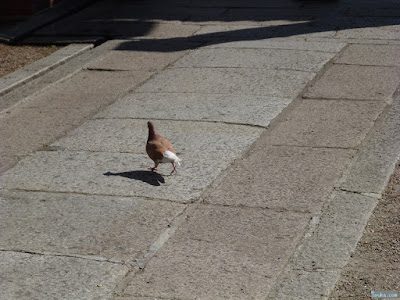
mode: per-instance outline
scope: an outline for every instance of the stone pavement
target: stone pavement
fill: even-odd
[[[327,299],[356,245],[400,154],[400,100],[398,88],[400,79],[400,8],[395,1],[340,1],[334,2],[268,1],[159,1],[137,2],[104,0],[36,31],[26,39],[30,42],[88,42],[99,44],[71,45],[51,57],[1,79],[2,99],[0,122],[1,153],[0,248],[0,299]],[[159,132],[170,139],[183,162],[177,176],[170,176],[171,165],[162,165],[158,174],[147,170],[151,163],[144,150],[148,119],[154,120]]]

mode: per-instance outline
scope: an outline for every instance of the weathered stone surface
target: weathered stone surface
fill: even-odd
[[[126,96],[95,116],[97,118],[135,118],[160,119],[193,120],[219,121],[233,123],[257,125],[266,127],[292,100],[291,98],[282,98],[266,96],[248,95],[210,94],[182,93],[134,93]]]
[[[294,23],[290,25],[264,27],[260,27],[255,24],[253,26],[245,25],[216,25],[204,26],[194,34],[196,37],[201,38],[207,41],[216,40],[215,42],[219,43],[219,40],[230,40],[228,39],[237,40],[254,40],[270,38],[278,38],[282,37],[295,38],[331,38],[335,37],[336,31],[331,30],[316,32],[310,32],[310,30],[304,28],[304,25]],[[303,30],[298,26],[302,26]]]
[[[284,38],[274,38],[270,39],[262,39],[250,41],[228,41],[210,45],[206,48],[233,48],[272,49],[284,49],[303,50],[329,52],[338,52],[346,46],[346,43],[330,42],[317,42],[300,40]]]
[[[34,255],[23,253],[0,251],[0,276],[2,279],[0,282],[0,299],[14,299],[29,300],[52,299],[113,299],[113,292],[118,281],[122,279],[128,271],[127,267],[123,265],[114,263],[96,261],[88,259],[47,255]]]
[[[100,108],[112,103],[117,99],[125,94],[130,90],[146,80],[151,76],[152,72],[143,71],[124,71],[116,72],[92,71],[84,70],[56,84],[29,98],[29,101],[24,102],[22,107],[69,108],[78,108],[91,107],[92,111],[96,111]]]
[[[340,269],[346,265],[351,254],[355,249],[367,222],[379,199],[353,193],[335,192],[326,208],[323,212],[318,223],[310,236],[304,239],[291,263],[294,269],[303,269],[309,272],[328,269]]]
[[[220,181],[217,187],[209,189],[204,196],[205,202],[214,204],[257,207],[285,209],[308,212],[316,212],[320,210],[326,198],[330,193],[334,184],[340,177],[356,152],[352,150],[311,148],[283,146],[268,146],[268,135],[263,135],[255,144],[248,156],[234,164]]]
[[[291,145],[321,147],[329,147],[352,148],[357,147],[367,134],[381,112],[385,106],[385,102],[371,101],[348,101],[344,100],[340,101],[332,100],[303,100],[298,102],[296,108],[288,114],[284,120],[276,125],[271,132],[269,142],[275,145]]]
[[[384,190],[391,174],[392,174],[396,162],[399,158],[400,154],[400,97],[397,96],[382,117],[376,124],[372,130],[365,145],[351,165],[339,185],[342,189],[363,193],[370,193],[381,194]]]
[[[191,156],[195,156],[204,160],[221,158],[230,159],[234,158],[251,145],[260,135],[263,129],[245,126],[217,123],[173,121],[164,121],[158,120],[154,122],[158,133],[168,138],[172,144],[176,152]],[[69,150],[76,150],[108,152],[123,153],[133,153],[146,155],[145,148],[148,135],[147,120],[117,119],[99,119],[89,121],[71,133],[65,138],[53,144]]]
[[[17,159],[37,149],[43,149],[43,146],[51,142],[56,138],[64,134],[68,131],[79,125],[81,118],[90,115],[89,109],[58,109],[36,108],[20,108],[18,107],[9,113],[0,117],[0,129],[1,149],[2,154],[0,162],[7,156]]]
[[[339,38],[362,39],[369,39],[392,40],[400,40],[399,29],[400,29],[399,25],[393,25],[391,26],[385,26],[377,27],[371,26],[363,28],[356,28],[341,30],[336,33],[335,38]]]
[[[383,100],[390,101],[398,85],[400,78],[400,70],[393,67],[363,66],[349,65],[333,65],[311,86],[305,94],[306,98],[339,99],[352,99],[375,100]]]
[[[278,212],[256,209],[223,207],[206,205],[199,207],[177,231],[174,237],[168,241],[160,251],[147,265],[144,272],[136,275],[125,291],[124,296],[150,296],[163,298],[194,299],[218,299],[222,298],[237,299],[260,299],[266,296],[277,275],[280,273],[302,233],[309,219],[309,215],[289,212]]]
[[[387,66],[400,66],[400,45],[349,45],[340,55],[335,61],[336,63],[351,64],[364,65]]]
[[[94,69],[115,70],[149,71],[160,71],[180,57],[185,54],[182,52],[159,52],[137,51],[131,51],[128,50],[124,51],[112,51],[108,52],[105,56],[87,65],[86,67]]]
[[[267,298],[269,300],[285,300],[289,299],[310,300],[315,300],[328,299],[330,292],[334,287],[336,282],[340,275],[340,270],[336,269],[334,270],[328,270],[312,272],[301,270],[294,270],[287,275],[280,284],[277,290],[270,294]]]
[[[240,68],[181,68],[179,69],[167,69],[150,80],[137,89],[138,92],[197,93],[226,93],[233,94],[264,95],[287,98],[290,97],[296,97],[309,81],[313,78],[315,74],[307,72],[290,70],[271,70]]]
[[[172,169],[171,164],[159,166],[159,173],[150,171],[147,168],[154,165],[147,155],[120,153],[105,153],[66,151],[41,151],[20,161],[17,166],[5,173],[0,179],[1,187],[9,189],[19,189],[33,191],[66,192],[103,195],[132,196],[140,196],[182,202],[186,202],[198,198],[206,187],[230,164],[231,160],[224,157],[217,159],[206,160],[200,154],[184,154],[180,155],[183,161],[182,167],[178,167],[178,175],[168,175]]]
[[[139,198],[129,198],[67,194],[61,194],[3,191],[0,195],[0,229],[2,233],[0,237],[0,248],[4,250],[18,250],[34,252],[48,252],[63,255],[85,255],[120,261],[131,262],[144,256],[147,252],[151,245],[168,226],[175,216],[183,210],[183,205],[165,201],[146,200]]]
[[[209,49],[200,49],[185,56],[176,62],[172,67],[210,67],[208,68],[223,67],[250,68],[275,69],[286,69],[315,72],[319,71],[335,54],[331,53],[294,50],[285,50],[281,49],[278,51],[271,49],[249,49],[211,48]]]

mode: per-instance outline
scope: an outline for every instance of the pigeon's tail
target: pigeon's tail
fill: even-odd
[[[179,167],[181,159],[172,152],[167,150],[166,152],[165,150],[164,156],[162,161],[165,162],[177,163]]]

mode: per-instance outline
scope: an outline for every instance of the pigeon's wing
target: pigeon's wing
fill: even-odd
[[[146,151],[150,158],[154,161],[158,161],[162,160],[164,156],[165,148],[160,141],[154,140],[150,141],[148,141],[146,145]]]
[[[160,135],[159,139],[161,143],[165,149],[166,150],[170,151],[175,154],[176,154],[171,144],[168,139],[165,138],[161,136]]]

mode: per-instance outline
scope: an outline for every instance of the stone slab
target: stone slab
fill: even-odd
[[[253,26],[245,25],[214,25],[204,26],[193,35],[198,39],[202,39],[206,41],[214,41],[214,43],[219,43],[219,40],[228,40],[232,41],[243,40],[257,40],[269,38],[280,38],[284,37],[291,38],[334,38],[336,33],[334,30],[314,30],[310,29],[309,25],[300,23],[293,22],[292,24],[288,25],[274,26],[262,27],[254,25]]]
[[[271,70],[240,68],[181,68],[179,69],[168,69],[157,75],[137,89],[138,92],[197,93],[211,94],[220,93],[255,95],[264,95],[287,98],[296,97],[309,81],[313,78],[315,74],[307,72],[288,70]]]
[[[305,92],[304,96],[308,98],[335,99],[379,100],[390,101],[400,81],[400,69],[393,67],[365,66],[347,65],[333,65]]]
[[[309,215],[289,212],[279,212],[256,209],[224,207],[203,205],[198,208],[177,231],[176,233],[147,265],[142,273],[136,275],[126,289],[123,296],[151,296],[155,298],[190,299],[261,299],[265,296],[288,260],[309,219]]]
[[[89,64],[85,67],[92,69],[117,70],[144,71],[160,71],[183,55],[184,55],[184,52],[164,52],[132,51],[109,51],[106,55],[97,60]]]
[[[355,249],[358,242],[362,235],[369,218],[379,199],[353,193],[347,193],[338,191],[333,193],[330,201],[320,217],[318,224],[311,234],[302,241],[291,262],[293,269],[302,269],[310,272],[331,269],[342,269],[347,263],[351,254]]]
[[[307,42],[311,42],[330,43],[340,43],[366,45],[398,45],[400,44],[400,40],[376,39],[362,39],[340,38],[315,38],[312,37],[303,39]]]
[[[0,239],[0,248],[4,250],[18,250],[43,253],[55,253],[59,255],[77,255],[99,257],[108,260],[132,263],[146,254],[150,247],[167,228],[176,215],[184,209],[183,205],[170,202],[146,200],[132,197],[126,198],[69,194],[61,194],[3,191],[0,195],[0,229],[2,233]]]
[[[365,65],[388,66],[400,66],[400,45],[349,45],[340,55],[335,61],[336,63],[349,64]]]
[[[203,48],[238,48],[261,49],[281,49],[294,50],[313,51],[330,52],[337,53],[346,46],[346,43],[326,42],[322,42],[304,41],[304,39],[300,39],[298,40],[294,39],[282,38],[275,38],[271,39],[264,39],[249,41],[223,41],[217,44],[213,44]]]
[[[232,159],[240,155],[240,153],[249,147],[261,134],[263,130],[258,128],[228,124],[199,122],[169,121],[164,121],[159,120],[154,121],[157,132],[169,139],[178,155],[182,154],[202,158],[205,160],[223,157],[226,159]],[[148,135],[147,120],[119,119],[99,119],[89,121],[72,132],[66,137],[54,143],[53,146],[70,150],[123,153],[133,153],[146,155],[145,148]]]
[[[379,195],[383,192],[394,169],[395,163],[400,158],[400,97],[398,94],[392,103],[383,114],[372,130],[363,148],[351,165],[339,184],[340,188],[351,191],[362,193],[374,193]]]
[[[272,292],[267,299],[285,299],[292,298],[297,294],[299,299],[328,299],[329,295],[336,283],[340,274],[340,270],[346,265],[350,257],[363,233],[366,224],[379,199],[353,193],[335,192],[332,196],[330,202],[324,210],[319,221],[316,225],[303,239],[289,264],[283,273],[281,279],[277,283]]]
[[[340,275],[340,270],[337,269],[331,270],[311,272],[302,270],[296,270],[291,273],[280,283],[280,287],[269,295],[266,299],[271,300],[285,300],[289,299],[308,300],[328,300],[329,295]]]
[[[129,90],[134,88],[149,78],[154,73],[147,71],[125,71],[115,72],[111,71],[107,72],[103,71],[83,70],[57,83],[30,97],[19,107],[29,107],[64,108],[80,108],[91,107],[92,111],[96,111],[100,108],[110,104],[126,94]]]
[[[272,145],[289,145],[321,147],[356,148],[365,137],[384,108],[386,103],[378,101],[314,100],[303,100],[298,102],[296,107],[280,122],[272,129],[269,140]]]
[[[247,156],[232,166],[218,181],[218,185],[209,189],[203,197],[205,202],[213,204],[270,208],[307,212],[318,212],[322,207],[327,197],[331,192],[334,185],[341,176],[350,162],[355,152],[355,150],[294,147],[288,146],[268,146],[268,134],[265,134],[255,143]]]
[[[292,100],[291,98],[282,98],[266,96],[249,95],[211,94],[179,93],[133,93],[127,95],[96,115],[95,118],[132,118],[182,120],[190,120],[213,121],[255,125],[266,127]]]
[[[2,279],[0,282],[0,299],[14,299],[29,300],[52,299],[113,299],[113,292],[118,281],[123,279],[129,269],[124,265],[106,262],[102,262],[85,259],[59,256],[39,255],[34,255],[23,253],[0,251],[0,276]]]
[[[94,16],[91,18],[98,18],[94,20],[86,19],[79,15],[73,15],[72,17],[66,18],[42,28],[34,32],[34,37],[49,36],[55,36],[59,37],[64,36],[81,36],[122,37],[127,38],[143,36],[158,38],[176,38],[190,36],[202,27],[198,25],[190,24],[181,24],[181,22],[147,22],[143,20],[138,21],[130,18],[118,19],[118,16],[111,16],[108,18],[103,18]]]
[[[197,67],[209,67],[207,68],[222,67],[251,68],[274,69],[286,69],[304,71],[317,72],[336,54],[332,53],[317,52],[296,50],[285,50],[281,49],[278,51],[271,49],[241,49],[219,48],[201,49],[190,53],[174,63],[172,67],[190,68]]]
[[[176,175],[169,175],[172,170],[171,164],[159,166],[159,172],[152,172],[147,169],[154,164],[147,155],[124,153],[115,153],[64,151],[42,151],[22,160],[12,169],[6,172],[0,179],[0,183],[3,188],[33,191],[62,192],[101,195],[130,196],[139,196],[181,202],[187,202],[197,199],[202,193],[204,188],[215,180],[219,173],[229,165],[232,161],[222,156],[216,160],[205,160],[202,156],[186,154],[179,155],[184,160]]]
[[[10,113],[0,117],[0,138],[2,142],[0,147],[2,155],[0,161],[3,161],[4,156],[19,158],[24,156],[36,150],[41,149],[46,145],[50,143],[67,132],[80,124],[82,118],[90,116],[91,112],[87,109],[58,109],[36,108],[21,108],[14,108]]]
[[[336,33],[335,38],[339,38],[339,39],[343,38],[358,39],[370,39],[393,40],[400,40],[399,29],[400,31],[400,25],[390,25],[392,26],[387,26],[373,27],[373,26],[362,28],[357,28],[347,29],[341,30]]]

